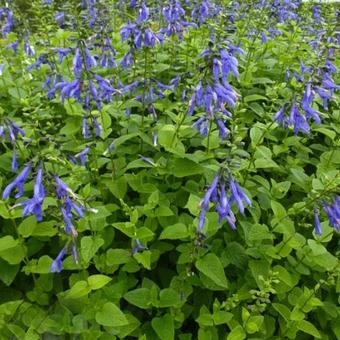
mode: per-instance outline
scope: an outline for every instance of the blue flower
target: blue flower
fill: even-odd
[[[251,206],[251,202],[249,198],[244,192],[237,182],[235,180],[232,176],[229,181],[230,191],[231,192],[230,203],[236,202],[241,214],[244,214],[244,201],[247,205]]]
[[[322,227],[320,223],[318,209],[315,208],[314,210],[314,214],[315,230],[315,234],[317,235],[321,235],[322,233]]]
[[[143,0],[141,6],[138,11],[137,23],[139,24],[148,20],[149,16],[149,10],[144,1]]]
[[[297,106],[295,102],[292,105],[290,113],[289,121],[289,125],[292,125],[294,128],[294,134],[297,135],[300,130],[305,133],[309,133],[310,132],[310,128],[306,120],[305,116],[302,115],[299,111]]]
[[[77,246],[75,240],[73,240],[72,245],[72,256],[75,263],[77,264],[79,263],[78,254]]]
[[[133,255],[135,255],[137,253],[147,249],[147,247],[142,244],[137,238],[135,241],[135,246],[132,248],[131,253]]]
[[[82,120],[82,134],[85,139],[88,139],[90,137],[89,132],[88,126],[87,123],[88,119],[85,115]]]
[[[79,47],[75,49],[77,50],[76,51],[73,60],[73,69],[74,73],[77,78],[80,78],[82,73],[83,67],[83,59],[81,54],[81,50]]]
[[[55,183],[56,189],[57,198],[60,199],[65,197],[68,196],[69,193],[72,193],[72,191],[65,182],[61,180],[58,176],[54,176]]]
[[[9,198],[10,195],[14,188],[17,188],[17,193],[14,198],[18,198],[23,195],[24,185],[25,182],[29,174],[31,168],[31,164],[28,164],[19,174],[14,180],[14,181],[9,184],[5,189],[2,196],[4,200]]]
[[[23,49],[25,53],[29,56],[34,56],[35,54],[35,52],[33,47],[34,46],[30,45],[26,40],[23,45]]]
[[[236,229],[236,219],[234,214],[231,209],[232,202],[236,202],[239,209],[242,214],[244,214],[244,204],[251,206],[251,202],[249,198],[242,189],[233,177],[229,175],[229,179],[226,181],[223,175],[217,175],[214,179],[212,183],[206,192],[203,199],[200,204],[201,211],[199,217],[197,231],[201,234],[204,227],[205,219],[206,214],[209,208],[209,203],[211,202],[215,204],[215,209],[219,216],[219,224],[225,219],[228,223],[232,229]],[[230,192],[230,197],[228,198],[226,187],[226,184],[228,184]]]
[[[52,49],[53,51],[58,53],[58,62],[61,63],[62,63],[65,57],[72,51],[71,48],[54,48]],[[74,62],[76,62],[75,59]]]
[[[82,165],[84,166],[86,165],[87,157],[88,153],[90,149],[89,146],[86,146],[83,151],[82,151],[74,156],[76,157],[74,158],[79,158]]]
[[[71,212],[66,211],[66,209],[62,207],[61,210],[62,215],[65,225],[64,224],[65,231],[68,235],[72,235],[75,239],[78,235],[78,234],[72,223],[71,219],[72,215]]]
[[[288,124],[288,120],[286,116],[285,115],[285,104],[284,104],[279,111],[275,114],[274,119],[280,126],[282,124],[286,127]]]
[[[42,182],[43,171],[41,165],[38,170],[35,182],[33,198],[27,200],[18,204],[19,206],[23,206],[23,211],[21,215],[26,216],[30,214],[34,214],[36,217],[37,221],[41,221],[42,219],[42,206],[45,196],[45,190],[43,185]]]
[[[64,258],[66,254],[67,250],[67,245],[64,245],[66,246],[62,249],[53,262],[50,268],[50,272],[53,273],[58,273],[62,271],[62,269]]]
[[[88,48],[86,46],[84,50],[85,58],[85,67],[88,72],[91,68],[96,66],[97,64],[96,60],[95,59],[91,54]]]
[[[54,17],[59,26],[63,27],[65,18],[65,13],[63,12],[56,12],[55,17]]]
[[[12,158],[11,169],[14,172],[16,172],[18,168],[18,166],[16,154],[16,150],[14,147],[13,152]]]
[[[336,197],[336,198],[333,202],[333,204],[326,204],[324,205],[324,209],[328,216],[329,220],[330,226],[336,228],[337,231],[340,232],[340,197]]]

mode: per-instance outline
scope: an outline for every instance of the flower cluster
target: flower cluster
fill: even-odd
[[[206,59],[206,65],[213,65],[207,68],[207,74],[210,73],[211,77],[210,82],[206,76],[199,81],[189,102],[188,114],[192,115],[195,109],[202,108],[206,114],[197,120],[194,125],[202,135],[207,135],[208,131],[208,127],[211,121],[215,121],[219,129],[219,133],[221,137],[226,137],[229,132],[225,125],[225,119],[231,118],[232,114],[226,107],[226,103],[231,108],[235,107],[237,99],[237,93],[227,80],[228,75],[232,73],[237,79],[238,75],[238,62],[235,56],[236,53],[240,53],[241,49],[230,44],[228,48],[221,48],[218,53],[214,53],[211,49],[206,50],[200,55]]]
[[[208,0],[201,0],[194,3],[193,8],[191,14],[193,20],[197,22],[200,25],[204,24],[208,19],[213,17],[217,15],[220,11],[221,7]]]
[[[195,23],[189,23],[183,19],[185,12],[179,0],[172,0],[163,8],[162,12],[167,23],[167,26],[161,29],[161,33],[167,36],[177,35],[180,41],[183,39],[183,31],[187,29],[189,26],[196,27]]]
[[[153,48],[158,43],[163,42],[163,38],[162,34],[154,32],[148,23],[148,20],[150,15],[150,11],[143,0],[138,12],[137,18],[135,23],[130,22],[121,28],[120,33],[122,42],[128,41],[130,48],[123,58],[121,62],[122,67],[126,68],[132,65],[133,59],[134,54],[136,49],[139,50],[144,47]]]
[[[58,176],[54,175],[53,177],[55,188],[55,195],[58,200],[61,214],[64,224],[65,233],[72,238],[72,252],[74,260],[77,262],[76,239],[78,234],[74,226],[73,221],[85,217],[84,210],[96,211],[93,209],[86,209],[77,196],[68,186],[65,182],[61,180]],[[37,221],[43,221],[43,205],[46,195],[45,188],[43,182],[43,165],[41,162],[38,166],[34,181],[33,196],[14,205],[13,208],[22,207],[22,216],[35,215]],[[9,199],[11,193],[15,190],[17,191],[14,197],[17,199],[23,196],[24,192],[24,187],[32,168],[32,163],[28,163],[12,182],[7,185],[3,192],[2,197],[5,200]],[[61,271],[61,262],[67,247],[66,245],[51,266],[51,271]]]
[[[3,38],[6,38],[8,34],[14,27],[14,16],[13,11],[8,8],[4,7],[0,7],[0,31],[2,35]]]
[[[302,62],[300,65],[301,75],[295,71],[291,72],[290,71],[286,72],[286,81],[292,76],[297,82],[304,83],[304,92],[301,100],[294,99],[291,105],[289,117],[285,115],[287,104],[286,102],[279,111],[275,114],[274,119],[280,126],[281,124],[286,128],[292,126],[296,135],[300,131],[305,133],[309,133],[310,129],[308,122],[312,119],[318,124],[321,124],[320,112],[312,106],[316,99],[316,95],[321,99],[323,108],[324,110],[328,110],[328,100],[334,100],[334,94],[335,90],[340,90],[340,86],[335,84],[333,78],[333,74],[338,72],[336,66],[332,63],[331,59],[327,59],[324,66],[315,70],[311,67],[306,67]],[[304,114],[301,113],[302,110]]]
[[[13,172],[16,172],[18,168],[17,156],[16,147],[17,140],[19,136],[24,137],[25,133],[23,129],[13,121],[9,119],[5,119],[4,124],[0,126],[0,139],[6,139],[6,136],[8,140],[9,140],[13,147],[12,160],[11,164],[11,168]]]
[[[332,203],[324,203],[323,205],[324,211],[325,211],[327,215],[329,220],[330,226],[334,228],[339,232],[340,232],[340,197],[338,196],[334,198]],[[314,211],[314,216],[315,234],[320,235],[322,234],[322,228],[319,217],[319,212],[317,208],[315,208]]]
[[[209,203],[211,202],[215,204],[215,209],[219,216],[219,224],[225,219],[231,227],[232,229],[236,229],[236,218],[231,208],[234,201],[242,215],[243,213],[244,215],[245,205],[252,206],[251,202],[248,196],[244,192],[233,176],[229,175],[227,179],[223,175],[219,174],[214,179],[212,183],[206,192],[203,199],[200,204],[201,211],[198,224],[197,231],[201,234],[204,227],[206,214],[209,209]],[[228,198],[227,192],[228,188],[230,193]]]

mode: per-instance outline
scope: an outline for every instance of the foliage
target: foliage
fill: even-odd
[[[340,30],[336,20],[339,14],[333,5],[302,4],[298,1],[133,1],[93,0],[81,1],[5,1],[0,7],[0,164],[2,195],[0,202],[0,339],[72,338],[77,339],[243,339],[340,339],[340,301],[339,232],[340,226],[340,111],[338,91]]]

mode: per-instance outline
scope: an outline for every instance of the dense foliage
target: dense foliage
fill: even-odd
[[[123,1],[103,0],[62,1],[44,0],[0,2],[0,164],[2,196],[0,202],[0,339],[7,339],[173,339],[340,339],[340,277],[339,254],[340,208],[340,154],[339,55],[340,40],[339,13],[335,5],[303,3],[297,0],[246,1],[202,0]]]

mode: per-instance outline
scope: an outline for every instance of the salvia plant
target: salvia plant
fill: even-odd
[[[201,340],[284,339],[340,339],[340,271],[339,260],[340,204],[340,41],[340,6],[319,1],[149,0],[0,0],[0,220],[0,339],[197,339]]]

